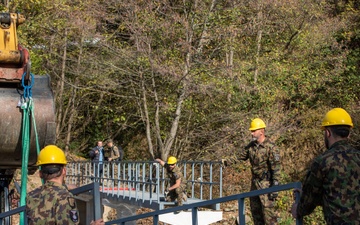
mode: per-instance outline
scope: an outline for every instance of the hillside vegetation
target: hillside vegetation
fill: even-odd
[[[360,38],[360,3],[355,0],[254,0],[186,0],[182,1],[154,0],[70,0],[13,0],[7,5],[2,5],[3,11],[21,12],[28,20],[18,28],[20,42],[30,50],[33,74],[50,74],[56,102],[57,120],[57,144],[70,152],[86,157],[89,148],[95,145],[95,141],[112,138],[125,149],[125,158],[129,160],[151,160],[156,157],[167,158],[170,154],[188,160],[218,160],[225,156],[234,154],[249,141],[250,134],[248,130],[251,119],[261,117],[267,124],[266,134],[282,149],[283,183],[300,180],[311,160],[324,150],[322,134],[319,124],[326,111],[334,107],[343,107],[351,114],[355,125],[350,139],[355,145],[359,146]],[[232,166],[233,173],[249,170],[246,163]]]

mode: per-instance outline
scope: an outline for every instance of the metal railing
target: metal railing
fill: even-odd
[[[115,196],[119,198],[134,198],[137,200],[159,201],[164,194],[168,181],[165,169],[154,161],[139,161],[103,162],[100,166],[97,162],[81,161],[76,162],[68,162],[67,169],[66,183],[75,184],[79,186],[95,181],[100,181],[102,191],[106,190],[108,195]],[[191,198],[204,199],[210,199],[222,197],[222,166],[221,162],[202,161],[180,161],[176,164],[183,170],[183,174],[187,182],[187,193]]]
[[[163,214],[177,212],[183,210],[191,210],[192,221],[192,225],[198,225],[198,208],[202,207],[206,207],[208,205],[213,205],[231,201],[238,201],[239,211],[238,210],[239,222],[241,224],[245,224],[245,198],[276,192],[283,191],[291,189],[301,189],[301,182],[295,182],[287,184],[284,185],[274,186],[270,188],[252,191],[250,192],[233,195],[225,197],[221,197],[216,199],[207,200],[191,204],[181,206],[173,207],[161,210],[157,210],[152,212],[128,217],[120,219],[109,221],[105,223],[106,225],[117,224],[125,225],[126,222],[136,221],[142,219],[150,217],[154,218],[153,219],[153,224],[155,225],[159,224],[159,216]],[[71,190],[74,195],[90,191],[88,190],[93,191],[94,200],[93,198],[94,210],[93,215],[94,219],[101,218],[101,206],[99,190],[99,185],[97,182],[90,184]],[[25,211],[25,206],[20,207],[0,214],[0,225],[4,224],[3,223],[3,219],[15,214]],[[296,219],[296,225],[302,225],[302,219]],[[296,194],[295,199],[296,204],[299,200],[299,194]]]
[[[192,225],[198,225],[198,208],[203,207],[207,205],[217,204],[235,200],[238,201],[239,209],[238,213],[239,219],[239,224],[245,224],[245,198],[247,198],[265,194],[287,190],[292,189],[301,189],[301,182],[295,182],[293,183],[286,184],[284,185],[274,186],[270,188],[252,191],[250,192],[233,195],[216,199],[208,200],[192,204],[175,207],[164,209],[142,214],[105,222],[105,225],[109,225],[116,224],[125,225],[126,222],[136,221],[145,218],[152,217],[154,225],[159,224],[159,216],[163,214],[177,212],[183,210],[191,210],[192,221]],[[296,221],[296,225],[302,225],[302,219],[298,218]],[[296,204],[299,200],[299,195],[295,195],[295,200]]]
[[[14,215],[18,214],[22,212],[25,212],[26,208],[25,206],[22,206],[17,208],[6,212],[0,213],[0,225],[2,225],[4,221],[5,220],[11,216]],[[7,222],[6,220],[5,222]]]
[[[90,215],[94,217],[91,219],[95,220],[101,218],[102,218],[102,214],[100,197],[99,188],[99,183],[95,182],[94,183],[88,184],[78,188],[69,191],[74,195],[77,195],[83,193],[87,193],[91,190],[93,197],[93,204],[94,206],[93,211]],[[15,215],[25,211],[26,210],[26,206],[22,206],[15,209],[2,213],[0,213],[0,225],[2,225],[4,221],[7,218],[13,215]],[[24,212],[24,217],[25,217],[24,221],[25,225],[27,225],[27,220],[26,215]]]

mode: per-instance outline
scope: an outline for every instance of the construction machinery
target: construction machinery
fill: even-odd
[[[33,75],[30,70],[31,66],[29,51],[18,43],[17,32],[18,26],[25,22],[25,17],[17,13],[0,13],[0,118],[0,183],[1,205],[1,212],[9,208],[8,193],[8,187],[9,183],[12,178],[14,169],[22,167],[22,171],[29,166],[35,165],[37,156],[37,151],[46,145],[55,143],[55,108],[53,95],[50,84],[50,79],[48,75],[43,76]],[[34,110],[28,111],[22,110],[30,101]],[[24,135],[30,136],[25,139],[28,144],[26,154],[24,152]],[[30,123],[23,119],[29,118]],[[28,158],[24,161],[24,155]]]
[[[23,85],[31,86],[31,93],[36,109],[34,110],[39,142],[40,146],[44,146],[55,142],[55,109],[53,95],[50,84],[49,76],[33,76],[30,72],[30,62],[29,53],[27,49],[18,44],[17,33],[17,27],[25,21],[25,17],[20,14],[14,13],[0,13],[0,106],[0,141],[1,139],[0,148],[0,169],[12,168],[21,166],[21,146],[22,114],[20,107],[21,102],[24,97],[24,89]],[[29,164],[35,164],[36,160],[36,156],[35,133],[31,133]]]

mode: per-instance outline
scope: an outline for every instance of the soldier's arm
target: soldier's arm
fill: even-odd
[[[115,156],[114,154],[114,159],[118,159],[120,156],[118,147],[114,146],[114,150]]]
[[[228,156],[223,159],[222,160],[222,164],[226,166],[233,164],[235,164],[240,161],[244,161],[248,159],[249,157],[249,149],[251,145],[252,141],[251,143],[246,146],[246,147],[242,149],[238,152],[237,151],[234,155]]]
[[[269,158],[270,168],[271,166],[270,170],[272,181],[271,179],[272,185],[278,185],[280,180],[280,171],[281,167],[280,158],[280,152],[279,148],[275,145],[272,144],[270,151]]]
[[[251,144],[248,145],[243,149],[239,151],[239,155],[237,156],[237,160],[241,160],[244,161],[248,159],[249,157],[249,150],[251,146],[249,145]]]
[[[155,161],[157,162],[162,166],[166,165],[164,164],[166,163],[162,160],[158,158],[156,158]]]
[[[306,215],[309,215],[316,207],[316,206],[320,205],[322,196],[323,189],[322,188],[322,183],[320,165],[315,159],[303,183],[302,191],[299,203],[298,204],[296,212],[297,212],[297,217],[302,217]]]
[[[170,187],[169,187],[168,191],[170,191],[180,187],[181,183],[181,178],[178,178],[176,181],[176,183]]]

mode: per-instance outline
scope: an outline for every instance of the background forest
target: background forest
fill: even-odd
[[[57,121],[57,144],[70,152],[84,157],[97,140],[112,138],[124,148],[126,160],[145,160],[172,155],[185,160],[217,160],[235,153],[250,140],[249,126],[251,119],[261,117],[267,124],[267,135],[282,149],[283,183],[300,180],[310,161],[324,150],[322,135],[319,125],[324,114],[333,107],[343,107],[351,114],[355,125],[351,138],[354,145],[359,145],[360,77],[360,2],[355,0],[123,0],[13,0],[2,2],[1,11],[21,12],[28,20],[18,28],[18,36],[21,44],[30,50],[33,74],[50,75],[56,103]],[[248,177],[247,163],[234,165],[224,171],[231,174],[242,174],[244,184]],[[247,190],[249,186],[245,184],[236,192]]]

